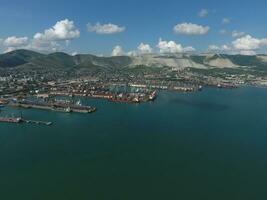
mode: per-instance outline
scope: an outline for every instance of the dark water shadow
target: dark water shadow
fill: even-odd
[[[200,101],[196,101],[188,99],[189,100],[181,99],[176,99],[178,98],[170,100],[170,103],[178,104],[192,107],[196,107],[204,110],[219,111],[224,111],[230,108],[230,106],[216,103],[210,102]]]

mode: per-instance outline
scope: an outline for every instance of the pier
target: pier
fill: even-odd
[[[15,124],[26,123],[32,124],[43,125],[49,126],[53,124],[52,122],[44,121],[30,120],[24,119],[20,117],[0,117],[0,123],[11,123]]]

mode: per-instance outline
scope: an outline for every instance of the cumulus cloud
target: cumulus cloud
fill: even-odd
[[[191,46],[190,46],[186,47],[184,47],[183,50],[183,52],[193,52],[197,50],[193,47]]]
[[[230,19],[225,17],[225,18],[222,19],[222,24],[228,24],[232,21]]]
[[[137,50],[138,48],[138,53],[143,54],[148,54],[153,52],[153,49],[149,46],[151,45],[142,43],[138,46]]]
[[[71,39],[79,38],[80,34],[79,30],[75,27],[74,22],[67,19],[64,20],[58,21],[54,26],[48,29],[41,33],[37,33],[30,39],[26,37],[16,37],[14,36],[6,38],[3,42],[3,43],[6,48],[5,52],[14,50],[19,49],[27,49],[41,51],[46,51],[48,52],[61,50],[62,48],[62,44],[68,45]]]
[[[160,39],[158,44],[157,46],[159,49],[161,54],[162,53],[179,53],[183,52],[183,49],[181,44],[177,44],[173,41],[164,41],[161,39]]]
[[[37,33],[34,35],[34,39],[36,40],[45,41],[62,41],[71,40],[80,36],[80,34],[79,30],[75,28],[74,22],[67,19],[59,21],[51,28],[47,29],[42,33]]]
[[[219,46],[215,45],[209,45],[208,50],[208,51],[213,52],[228,52],[232,51],[232,47],[228,45],[223,45]]]
[[[116,45],[112,51],[111,56],[120,56],[124,55],[124,52],[122,47],[118,45],[117,46]]]
[[[210,27],[208,26],[204,26],[191,23],[180,23],[182,24],[177,24],[173,29],[176,34],[193,35],[203,35],[208,33],[210,29]]]
[[[192,47],[188,47],[182,48],[184,47],[180,44],[175,43],[177,42],[171,41],[165,41],[160,38],[159,42],[157,46],[159,49],[160,53],[181,53],[190,51],[194,51],[196,50]]]
[[[245,35],[245,36],[238,38],[233,41],[231,45],[227,44],[220,46],[214,45],[210,45],[208,49],[208,51],[215,52],[222,52],[234,54],[251,55],[255,55],[258,49],[259,51],[263,46],[267,46],[267,38],[260,39],[252,37],[251,35]]]
[[[199,11],[198,16],[204,18],[202,17],[206,17],[208,15],[209,11],[207,9],[203,9]]]
[[[256,50],[265,45],[267,45],[267,39],[261,39],[253,38],[252,36],[248,35],[239,38],[232,42],[233,45],[235,49],[239,50],[243,50],[247,51]]]
[[[209,45],[208,50],[211,51],[220,51],[221,49],[219,46],[215,45]]]
[[[230,51],[232,50],[232,47],[228,45],[222,45],[221,47],[222,51],[227,51],[225,52]]]
[[[126,28],[125,27],[121,27],[115,24],[109,23],[107,24],[103,24],[97,23],[94,25],[90,24],[89,22],[87,25],[87,28],[89,32],[94,32],[98,34],[112,34],[119,33],[125,31]]]
[[[234,30],[232,33],[232,37],[237,38],[244,36],[245,34],[246,33]]]
[[[136,56],[140,54],[136,53],[138,52],[134,50],[132,51],[127,52],[127,55],[130,56]]]
[[[13,36],[6,38],[3,42],[4,46],[9,47],[18,47],[23,46],[28,44],[28,37],[18,37]]]
[[[137,50],[133,50],[128,52],[127,55],[130,56],[136,56],[145,54],[149,54],[153,53],[153,48],[148,44],[146,44],[142,42],[142,44],[141,42],[137,48]]]
[[[196,51],[194,50],[196,49],[191,46],[184,47],[180,44],[175,43],[177,42],[171,41],[165,41],[160,38],[158,43],[157,46],[158,50],[159,48],[159,53],[183,53]],[[142,42],[142,43],[139,44],[136,50],[128,51],[130,52],[125,52],[121,46],[115,46],[112,51],[111,56],[120,56],[124,55],[133,56],[137,56],[146,54],[150,54],[154,52],[153,48],[148,44]]]

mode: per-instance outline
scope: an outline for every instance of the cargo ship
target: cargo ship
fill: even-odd
[[[137,104],[135,103],[140,103],[140,99],[137,97],[132,98],[126,97],[121,97],[115,96],[110,99],[108,100],[112,102],[125,103],[133,103]]]

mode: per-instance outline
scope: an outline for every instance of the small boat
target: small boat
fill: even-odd
[[[68,107],[64,109],[65,112],[70,113],[71,112],[71,108],[69,107]]]
[[[152,92],[149,96],[149,100],[153,101],[153,99],[154,101],[157,95],[156,90]]]

